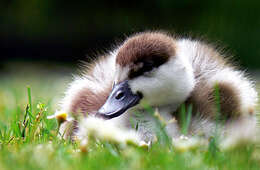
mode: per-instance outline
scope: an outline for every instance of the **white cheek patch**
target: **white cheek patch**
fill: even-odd
[[[173,104],[177,105],[184,101],[187,98],[194,87],[195,83],[193,72],[191,67],[188,62],[180,60],[179,58],[171,57],[173,58],[155,70],[151,77],[141,76],[137,78],[130,81],[129,82],[131,88],[134,93],[138,91],[144,94],[144,98],[151,106],[159,106]]]

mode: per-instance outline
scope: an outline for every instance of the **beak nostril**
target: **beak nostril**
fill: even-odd
[[[118,101],[119,100],[121,99],[125,96],[124,92],[121,91],[117,93],[115,97]]]

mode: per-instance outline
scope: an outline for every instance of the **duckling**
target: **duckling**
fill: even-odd
[[[176,117],[177,121],[167,124],[166,129],[169,136],[173,137],[177,137],[181,135],[180,128],[180,121],[177,114],[182,104],[188,105],[192,105],[192,118],[189,127],[189,135],[200,134],[210,137],[215,127],[215,118],[219,112],[221,118],[226,119],[225,125],[223,129],[223,134],[236,133],[241,133],[237,136],[246,136],[256,129],[256,117],[257,93],[255,89],[253,81],[250,80],[243,71],[239,71],[224,55],[211,45],[198,40],[194,40],[187,38],[178,38],[164,32],[151,32],[150,31],[135,34],[129,37],[120,45],[111,52],[87,66],[86,70],[80,76],[76,76],[70,85],[61,103],[61,108],[66,112],[74,115],[95,115],[112,121],[119,126],[131,128],[130,119],[134,118],[137,122],[141,116],[144,121],[140,123],[138,131],[144,141],[151,141],[154,137],[154,133],[151,127],[153,124],[153,120],[149,114],[142,108],[142,103],[144,102],[153,108],[156,108],[163,118],[168,121]],[[66,136],[71,136],[76,130],[78,125],[74,121],[72,130]],[[219,95],[219,99],[218,103],[220,107],[216,104],[216,88]],[[141,114],[136,116],[136,110]],[[65,122],[64,127],[68,126]]]

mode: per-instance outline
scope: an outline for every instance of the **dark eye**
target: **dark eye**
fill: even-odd
[[[144,61],[140,62],[134,65],[139,66],[135,68],[130,71],[129,77],[130,79],[133,78],[137,77],[141,75],[146,75],[155,68],[154,62],[152,61]]]
[[[154,63],[151,61],[145,61],[147,62],[143,62],[143,67],[141,68],[142,72],[147,72],[151,71],[154,67]]]

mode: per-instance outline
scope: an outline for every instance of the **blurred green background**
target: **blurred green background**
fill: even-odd
[[[75,64],[80,60],[85,60],[86,56],[93,56],[98,50],[98,52],[111,48],[111,44],[123,39],[125,36],[137,31],[160,29],[167,30],[178,34],[185,35],[203,36],[213,42],[216,42],[226,47],[236,58],[242,66],[252,69],[257,69],[260,65],[260,0],[219,0],[215,1],[203,0],[198,1],[192,0],[162,0],[154,1],[150,0],[138,1],[119,1],[97,0],[93,1],[83,0],[74,1],[54,0],[1,0],[0,5],[0,50],[1,64],[0,68],[7,63],[21,61],[59,63]]]
[[[189,169],[259,169],[260,153],[258,145],[251,147],[250,143],[243,142],[242,148],[236,148],[227,152],[219,152],[217,138],[211,137],[208,149],[203,147],[193,148],[191,152],[177,153],[174,148],[169,151],[168,147],[152,147],[149,151],[130,148],[120,151],[116,145],[104,145],[98,142],[95,148],[90,148],[88,153],[78,152],[77,142],[73,143],[56,139],[58,126],[54,120],[46,120],[46,116],[55,113],[56,109],[64,110],[58,106],[68,85],[72,80],[71,74],[76,74],[81,60],[88,61],[88,57],[92,57],[105,50],[109,50],[115,42],[121,41],[128,35],[138,31],[163,29],[176,34],[203,37],[209,40],[227,48],[229,54],[233,54],[235,58],[244,68],[248,68],[253,80],[256,80],[256,88],[260,93],[260,0],[165,0],[154,1],[150,0],[137,1],[85,0],[72,1],[58,0],[0,0],[0,149],[0,170],[15,169],[23,170],[34,169],[60,169],[64,170],[89,169]],[[28,124],[25,139],[22,133],[26,128],[24,124],[26,109],[28,103],[28,84],[31,90],[32,106],[33,124]],[[36,108],[38,104],[45,104],[47,111],[43,112]],[[41,111],[42,118],[38,119]],[[189,145],[188,141],[183,143]]]

